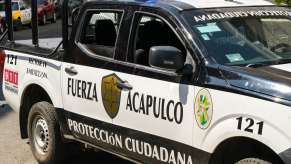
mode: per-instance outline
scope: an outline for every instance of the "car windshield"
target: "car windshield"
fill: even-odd
[[[19,10],[19,6],[17,2],[12,2],[12,10],[14,11]],[[0,11],[5,11],[5,3],[0,3]]]
[[[286,8],[281,8],[258,10],[251,8],[250,10],[244,9],[244,11],[238,11],[240,10],[222,12],[221,9],[218,13],[217,11],[205,12],[187,11],[184,15],[188,21],[194,33],[206,48],[208,55],[214,59],[217,63],[225,65],[240,65],[244,66],[259,65],[267,65],[285,63],[291,62],[291,10]]]

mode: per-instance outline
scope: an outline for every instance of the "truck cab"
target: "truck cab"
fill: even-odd
[[[73,11],[72,28],[69,33],[68,26],[67,11],[63,11],[63,35],[62,42],[54,50],[43,47],[22,45],[14,42],[2,43],[6,56],[3,91],[7,102],[12,108],[20,113],[20,123],[21,137],[29,139],[33,154],[39,162],[52,163],[61,162],[68,152],[63,150],[73,143],[82,143],[86,146],[109,152],[135,162],[146,163],[178,163],[182,164],[203,163],[290,163],[291,131],[289,124],[291,116],[290,107],[291,46],[290,42],[291,28],[291,8],[275,5],[267,1],[261,0],[254,1],[246,0],[233,1],[213,0],[208,3],[201,0],[189,1],[177,1],[159,0],[157,1],[85,1],[80,8]],[[66,0],[63,5],[63,9],[67,8]]]

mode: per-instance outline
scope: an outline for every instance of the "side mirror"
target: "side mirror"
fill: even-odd
[[[180,70],[184,67],[184,58],[181,51],[178,49],[174,47],[170,46],[153,46],[155,47],[151,47],[149,53],[149,62],[150,66],[158,68],[172,71],[176,72]]]

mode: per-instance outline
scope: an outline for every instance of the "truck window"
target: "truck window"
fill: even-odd
[[[184,56],[186,56],[186,51],[183,45],[175,33],[167,23],[161,19],[157,17],[148,15],[142,15],[142,13],[139,17],[138,23],[135,36],[133,57],[134,63],[142,65],[149,66],[149,51],[151,47],[156,46],[171,46],[175,47],[179,49],[183,52]]]
[[[113,57],[115,46],[116,41],[119,29],[121,17],[122,17],[122,12],[110,11],[95,11],[91,12],[91,11],[87,13],[87,14],[84,21],[80,39],[80,43],[87,49],[93,53],[100,56],[108,57],[113,58]]]
[[[252,16],[252,12],[246,12],[244,16],[216,19],[204,19],[204,16],[210,13],[213,14],[217,11],[211,12],[201,13],[194,11],[185,11],[184,16],[187,20],[193,31],[195,36],[198,36],[200,41],[205,47],[209,56],[213,58],[217,63],[230,66],[263,66],[289,62],[291,58],[291,48],[290,39],[291,32],[290,28],[291,24],[291,19],[289,15],[291,9],[283,8],[278,10],[280,14],[275,16],[271,14],[264,16]],[[227,14],[227,12],[222,12]]]

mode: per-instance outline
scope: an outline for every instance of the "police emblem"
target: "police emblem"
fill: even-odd
[[[117,115],[119,110],[121,93],[121,89],[119,88],[118,87],[118,83],[122,82],[122,81],[116,74],[113,74],[103,77],[102,81],[101,88],[102,97],[103,105],[107,113],[111,119],[115,118]]]
[[[210,93],[209,92],[207,89],[201,89],[198,93],[196,97],[194,109],[195,113],[195,118],[198,125],[201,129],[205,129],[209,126],[212,119],[213,111],[213,105]]]

